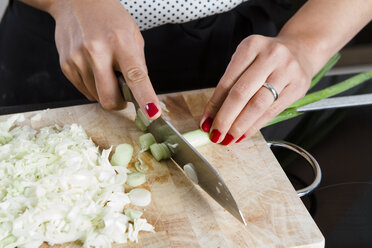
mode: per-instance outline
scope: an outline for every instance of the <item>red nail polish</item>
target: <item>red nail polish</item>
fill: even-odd
[[[225,137],[221,143],[221,144],[226,146],[227,145],[231,143],[231,142],[234,138],[233,136],[228,133],[227,133]]]
[[[213,121],[213,118],[209,117],[207,117],[203,123],[202,126],[202,130],[205,132],[209,132]]]
[[[150,118],[151,117],[152,117],[157,114],[159,110],[158,109],[154,103],[150,102],[151,103],[146,104],[145,108]]]
[[[217,143],[217,142],[219,139],[221,135],[221,132],[216,129],[215,129],[213,130],[212,131],[210,136],[210,140],[215,143]]]
[[[244,134],[235,142],[238,143],[247,136],[244,135]]]

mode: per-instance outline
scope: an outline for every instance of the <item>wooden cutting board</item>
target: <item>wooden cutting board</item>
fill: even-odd
[[[222,208],[202,190],[187,179],[180,168],[171,161],[157,162],[149,156],[147,160],[151,168],[147,175],[148,181],[145,187],[152,191],[152,202],[145,210],[144,215],[151,224],[155,226],[156,233],[141,232],[139,243],[132,243],[124,245],[114,245],[114,247],[149,247],[154,248],[177,247],[181,248],[190,247],[224,248],[229,247],[324,247],[324,239],[320,231],[300,199],[260,133],[250,139],[234,145],[227,147],[221,145],[211,144],[197,150],[217,169],[231,191],[244,215],[248,226],[244,226]],[[130,143],[135,147],[135,151],[139,151],[138,138],[142,133],[136,129],[134,122],[135,112],[132,105],[120,112],[103,110],[97,103],[78,106],[26,113],[25,117],[29,119],[37,113],[41,113],[42,120],[24,122],[35,128],[56,124],[61,125],[75,123],[82,125],[94,142],[101,147],[106,148],[122,143]],[[197,129],[204,105],[212,94],[212,89],[208,89],[163,95],[159,97],[165,103],[169,111],[164,114],[181,133]],[[80,247],[77,243],[55,247]],[[9,117],[0,116],[0,121]]]

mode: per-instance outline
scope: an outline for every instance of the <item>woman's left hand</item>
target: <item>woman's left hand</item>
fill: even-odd
[[[252,136],[269,121],[298,99],[304,96],[309,87],[311,80],[312,72],[311,67],[304,55],[299,53],[299,49],[295,46],[291,46],[285,39],[267,37],[256,35],[251,35],[240,43],[232,57],[231,61],[215,90],[213,95],[207,104],[200,124],[202,129],[207,132],[211,132],[210,138],[213,142],[225,145],[232,144],[236,142],[240,142],[243,138]],[[273,93],[267,88],[263,87],[263,83],[268,83],[275,89],[278,94],[278,99],[275,101]]]

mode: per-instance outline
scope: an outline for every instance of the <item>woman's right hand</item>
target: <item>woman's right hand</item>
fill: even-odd
[[[155,93],[148,76],[144,53],[144,40],[134,20],[118,0],[99,0],[95,1],[83,0],[54,0],[47,10],[54,18],[56,22],[55,38],[62,70],[65,75],[74,86],[90,100],[96,100],[106,109],[121,109],[125,107],[125,103],[121,94],[115,73],[115,71],[121,71],[129,87],[144,113],[148,114],[149,119],[155,119],[160,116],[161,112],[159,101]]]

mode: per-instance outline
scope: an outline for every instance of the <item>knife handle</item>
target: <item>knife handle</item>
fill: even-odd
[[[129,87],[125,81],[125,80],[122,74],[118,72],[116,72],[117,77],[118,81],[123,97],[126,102],[131,102],[135,104],[137,104],[137,103]]]

